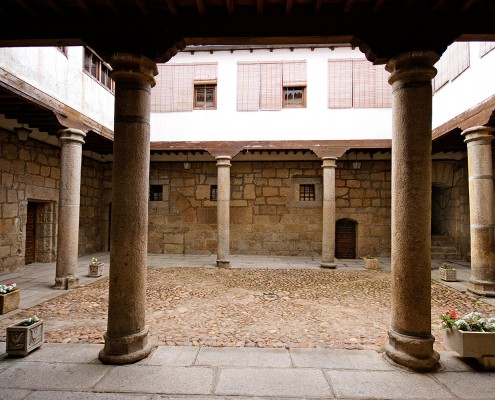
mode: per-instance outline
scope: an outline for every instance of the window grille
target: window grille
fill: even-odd
[[[163,199],[163,186],[161,185],[150,185],[149,190],[149,201],[162,201]]]
[[[111,91],[115,90],[114,89],[114,83],[110,76],[111,67],[104,62],[90,49],[86,47],[84,50],[84,70],[96,80]]]
[[[217,185],[211,185],[210,188],[210,200],[213,201],[217,201],[218,199],[217,194],[218,196],[218,189]]]
[[[299,201],[315,201],[316,197],[315,196],[315,185],[313,184],[300,184],[299,189]]]

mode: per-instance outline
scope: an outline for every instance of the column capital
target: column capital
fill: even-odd
[[[59,136],[59,140],[63,143],[69,143],[69,142],[85,144],[84,138],[86,137],[86,133],[81,130],[72,128],[68,128],[66,129],[62,129],[58,131]]]
[[[336,165],[337,157],[322,157],[322,168],[336,168]]]
[[[432,66],[437,62],[440,57],[435,51],[412,51],[410,52],[404,53],[392,58],[386,65],[386,70],[391,73],[388,81],[390,85],[399,84],[404,84],[412,82],[424,81],[429,83],[431,86],[431,80],[435,77],[437,70]]]
[[[113,69],[110,75],[115,81],[129,79],[134,79],[143,80],[151,84],[152,88],[155,84],[155,80],[154,78],[158,73],[156,62],[142,55],[138,55],[126,53],[113,53],[110,58],[110,63]]]
[[[215,158],[217,162],[217,167],[231,167],[231,161],[232,157],[230,156],[226,156],[222,155],[220,156],[216,156]]]
[[[495,128],[486,126],[476,126],[467,129],[462,132],[461,131],[461,135],[465,137],[464,142],[466,143],[478,141],[482,141],[487,142],[487,144],[491,142],[494,138],[492,134],[495,130]]]

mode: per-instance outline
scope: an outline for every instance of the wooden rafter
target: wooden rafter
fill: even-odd
[[[347,0],[344,8],[344,12],[346,13],[350,12],[355,0]]]
[[[174,0],[166,0],[166,2],[168,9],[172,15],[176,16],[178,13],[177,14],[177,9],[175,5]]]
[[[234,0],[226,0],[226,1],[227,6],[228,14],[234,14],[235,8],[234,4]]]
[[[292,12],[293,6],[293,0],[287,0],[286,5],[286,14],[290,14]]]
[[[19,5],[26,11],[31,15],[33,16],[37,16],[36,12],[29,6],[26,4],[24,0],[18,0],[17,3]]]
[[[433,11],[437,11],[442,7],[446,0],[437,0],[435,4],[433,5],[432,10]]]
[[[263,14],[264,8],[264,1],[262,0],[256,0],[256,4],[257,12],[259,15]]]
[[[373,12],[379,12],[383,5],[385,0],[376,0],[375,4],[373,8]]]
[[[148,9],[144,1],[140,0],[135,0],[135,1],[137,5],[140,10],[141,14],[146,15],[150,14],[149,13]]]
[[[404,10],[404,11],[408,11],[411,10],[415,2],[415,0],[409,0],[405,3]]]
[[[200,15],[203,16],[206,14],[206,9],[205,5],[204,0],[196,0],[196,4]]]
[[[56,3],[54,0],[46,0],[46,2],[50,8],[56,12],[59,16],[64,16],[64,12],[62,10]]]
[[[76,0],[77,5],[83,10],[86,15],[90,16],[92,15],[91,11],[85,1],[81,0]]]
[[[322,8],[322,4],[323,0],[316,0],[315,11],[317,13],[319,13],[320,12]]]
[[[105,0],[106,5],[110,8],[113,14],[117,14],[118,13],[118,9],[115,5],[113,1],[114,0]]]
[[[461,7],[461,11],[466,11],[478,0],[469,0]]]

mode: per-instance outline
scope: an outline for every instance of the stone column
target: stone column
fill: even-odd
[[[336,210],[335,199],[335,179],[336,157],[323,157],[323,166],[323,208],[322,231],[322,258],[321,267],[330,268],[336,268],[335,259],[335,214]]]
[[[150,102],[151,88],[155,83],[154,77],[157,73],[156,63],[143,56],[120,53],[112,55],[110,62],[113,68],[111,76],[115,83],[115,106],[114,127],[111,238],[108,321],[104,347],[98,357],[103,363],[118,364],[132,363],[146,357],[152,350],[147,338],[148,330],[145,324],[148,223],[148,204],[150,149]]]
[[[471,275],[468,288],[471,292],[481,295],[495,297],[495,247],[494,214],[494,199],[491,142],[493,138],[492,133],[495,129],[490,127],[478,126],[466,130],[462,133],[467,144],[468,158],[469,184],[470,216],[471,251]]]
[[[230,178],[231,156],[216,156],[217,164],[217,172],[218,176],[217,187],[217,267],[230,267],[229,255],[230,239]]]
[[[61,146],[61,160],[60,164],[61,172],[59,198],[59,205],[57,247],[57,257],[56,266],[55,289],[69,289],[78,286],[79,280],[77,273],[78,246],[79,234],[80,189],[81,183],[82,146],[86,135],[83,131],[76,129],[64,129],[59,131]]]
[[[389,82],[393,87],[392,188],[392,306],[391,326],[388,332],[389,339],[385,346],[386,355],[395,362],[403,366],[419,371],[434,370],[438,365],[439,355],[433,348],[434,338],[431,334],[431,178],[432,91],[431,81],[437,72],[433,66],[439,57],[436,53],[429,51],[415,51],[405,53],[391,59],[385,67],[390,73]]]

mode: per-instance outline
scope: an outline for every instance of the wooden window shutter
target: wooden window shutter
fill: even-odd
[[[237,92],[237,111],[259,111],[260,93],[260,63],[238,63]]]
[[[374,66],[376,85],[376,98],[375,107],[380,108],[392,108],[392,86],[388,83],[388,79],[390,74],[385,70],[384,66],[377,65]]]
[[[260,63],[260,110],[280,110],[282,107],[282,78],[283,72],[282,63]]]
[[[376,106],[375,94],[376,92],[376,81],[374,67],[368,60],[353,60],[353,108],[368,108]]]
[[[306,61],[294,61],[290,62],[283,62],[283,86],[305,86],[307,81],[306,74]]]
[[[328,108],[353,108],[352,98],[353,93],[352,86],[352,77],[353,71],[352,64],[352,60],[329,60],[328,65]]]
[[[450,74],[450,80],[454,80],[458,76],[470,66],[470,60],[469,43],[465,42],[454,42],[448,49],[449,70]]]
[[[173,106],[173,66],[167,65],[158,65],[158,74],[155,78],[156,84],[151,91],[151,112],[169,112],[174,111]]]
[[[197,82],[199,81],[216,82],[217,78],[217,63],[204,63],[200,64],[194,64],[194,81]]]
[[[480,42],[479,53],[479,57],[481,58],[495,48],[495,42]]]
[[[193,83],[194,67],[193,65],[178,65],[174,66],[173,87],[174,111],[192,111],[193,107],[194,87]]]
[[[437,70],[437,74],[433,80],[433,89],[435,92],[445,85],[449,80],[448,55],[448,51],[446,51],[435,65],[435,67]]]

